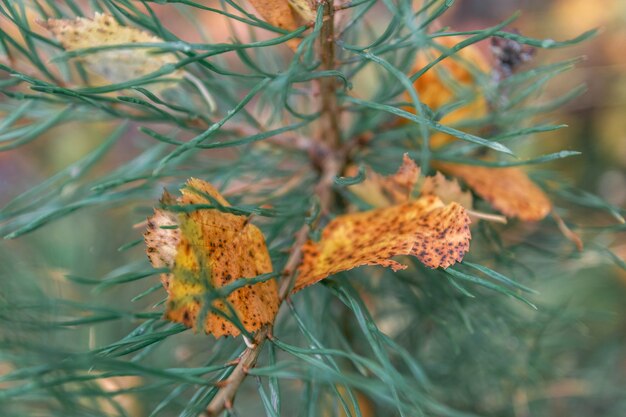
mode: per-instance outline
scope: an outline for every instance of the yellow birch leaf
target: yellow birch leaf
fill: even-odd
[[[530,179],[524,171],[517,167],[503,168],[496,168],[445,163],[441,163],[436,166],[443,171],[462,180],[478,195],[487,201],[497,210],[509,218],[516,217],[523,221],[539,221],[548,215],[552,209],[552,203],[541,189],[534,183]]]
[[[178,214],[176,219],[179,227],[175,256],[171,265],[172,273],[164,280],[168,294],[165,316],[169,320],[182,323],[197,330],[201,328],[217,337],[228,335],[236,336],[241,332],[231,321],[209,310],[203,323],[197,322],[203,309],[203,300],[206,295],[241,278],[249,278],[272,272],[272,265],[262,232],[244,216],[223,212],[217,209],[199,209],[190,212]],[[252,332],[273,321],[278,308],[278,296],[275,279],[238,288],[225,298],[247,330]],[[155,215],[148,219],[149,230],[145,233],[149,257],[153,264],[158,267],[171,261],[171,245],[156,246],[157,253],[150,254],[152,245],[147,243],[173,242],[172,236],[165,239],[156,230],[159,225],[166,224],[173,218],[156,209]],[[207,195],[226,207],[230,205],[209,183],[196,179],[190,179],[186,187],[181,190],[182,196],[175,201],[177,205],[213,204]],[[221,298],[212,302],[212,307],[231,317],[231,311]]]
[[[74,19],[48,19],[45,25],[62,45],[68,51],[94,47],[120,45],[135,43],[163,43],[163,40],[144,31],[134,28],[120,25],[111,15],[96,13],[93,19],[78,17]],[[112,83],[122,83],[151,73],[158,70],[165,65],[177,63],[178,59],[174,53],[159,53],[157,48],[133,48],[121,49],[109,49],[86,54],[78,58],[85,63],[88,70]],[[148,84],[152,92],[160,92],[168,86],[164,83]],[[166,77],[179,79],[183,78],[184,70],[176,70]]]
[[[339,216],[330,222],[323,231],[320,242],[308,241],[303,248],[303,259],[294,288],[294,292],[313,284],[331,275],[363,265],[379,265],[389,267],[396,271],[407,267],[390,258],[401,255],[411,255],[417,257],[426,266],[432,268],[446,268],[455,263],[460,261],[468,250],[471,237],[469,216],[463,207],[456,203],[446,205],[435,196],[427,196],[406,203],[384,208]]]

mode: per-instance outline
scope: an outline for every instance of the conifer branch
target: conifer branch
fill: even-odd
[[[308,150],[312,162],[320,171],[320,178],[315,188],[316,194],[320,201],[322,217],[330,212],[333,202],[333,181],[341,172],[345,162],[344,151],[341,147],[341,140],[338,115],[338,106],[335,91],[336,85],[334,79],[327,77],[320,79],[321,111],[317,135]],[[226,409],[232,408],[235,396],[241,383],[245,380],[248,370],[255,366],[258,357],[266,339],[271,337],[273,325],[268,325],[255,334],[254,344],[243,352],[235,368],[211,402],[207,409],[208,416],[217,416]],[[288,296],[293,287],[299,266],[302,260],[302,248],[308,239],[308,235],[311,227],[306,223],[298,231],[289,256],[283,270],[282,277],[279,283],[279,301],[281,305]],[[324,0],[324,12],[325,16],[321,30],[320,41],[320,56],[323,70],[334,70],[335,62],[334,37],[334,9],[332,1]]]
[[[245,350],[239,359],[235,368],[228,378],[224,381],[222,386],[207,408],[207,416],[212,417],[217,416],[226,409],[231,409],[239,387],[246,377],[249,369],[254,367],[266,339],[271,337],[273,325],[269,325],[260,329],[255,336],[253,345]],[[288,296],[294,284],[298,269],[302,259],[302,248],[308,239],[310,226],[306,223],[298,231],[289,256],[283,270],[282,277],[279,283],[279,301],[281,305]],[[332,172],[323,172],[317,188],[318,194],[322,203],[322,212],[327,212],[328,208],[324,206],[324,199],[322,195],[327,196],[332,195],[332,189],[327,192],[326,187],[332,187],[332,181],[328,182],[326,178],[333,178],[340,172],[336,170]],[[326,165],[328,169],[337,169],[339,165]]]

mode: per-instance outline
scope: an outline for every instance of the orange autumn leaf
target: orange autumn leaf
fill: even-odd
[[[249,0],[249,2],[261,16],[265,20],[272,25],[283,29],[293,31],[299,27],[294,13],[287,0]]]
[[[390,267],[396,271],[407,267],[390,258],[401,255],[409,255],[417,257],[422,263],[431,268],[446,268],[456,262],[460,262],[469,248],[471,233],[469,228],[470,220],[464,208],[456,203],[446,205],[434,196],[427,196],[406,203],[384,208],[339,216],[330,222],[323,231],[320,242],[308,241],[303,248],[303,259],[294,288],[294,292],[313,284],[331,275],[363,265],[379,265]]]
[[[262,232],[248,221],[246,216],[237,215],[210,208],[180,213],[175,217],[179,228],[175,256],[171,265],[172,273],[165,277],[164,281],[168,294],[165,317],[170,320],[196,329],[201,328],[217,337],[228,335],[236,336],[241,332],[231,321],[207,309],[206,317],[203,323],[197,322],[203,310],[203,299],[213,291],[242,278],[249,278],[272,272],[272,265]],[[278,308],[278,296],[275,280],[270,280],[236,289],[226,297],[245,329],[252,332],[273,321]],[[158,267],[171,261],[171,245],[150,246],[155,243],[173,241],[172,237],[164,238],[157,226],[170,222],[172,217],[161,210],[155,210],[155,215],[148,219],[148,230],[146,234],[147,251],[153,264]],[[211,199],[228,208],[228,203],[211,184],[197,179],[191,179],[181,191],[182,195],[175,203],[182,206],[214,204]],[[232,314],[225,302],[218,298],[212,302],[212,307],[228,315]]]
[[[474,74],[470,71],[469,66],[473,66],[478,71],[485,72],[489,70],[487,60],[476,45],[472,44],[465,47],[452,56],[446,57],[419,77],[414,83],[414,87],[418,95],[420,101],[434,111],[435,111],[468,95],[471,99],[468,103],[460,106],[444,115],[439,121],[446,126],[464,120],[486,116],[488,109],[487,102],[478,88]],[[419,51],[415,59],[412,72],[415,73],[423,68],[442,53],[434,47]],[[456,139],[452,136],[440,132],[436,132],[431,135],[430,142],[432,147],[436,148]],[[460,36],[438,37],[432,41],[446,48],[451,48],[466,38]],[[410,96],[406,92],[407,99]]]
[[[496,168],[445,163],[441,163],[437,165],[439,169],[462,180],[478,195],[490,203],[494,208],[510,218],[516,217],[524,221],[539,221],[548,215],[552,209],[552,203],[541,189],[534,183],[530,179],[524,171],[516,167],[502,168]]]

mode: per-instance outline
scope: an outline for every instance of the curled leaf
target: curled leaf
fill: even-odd
[[[225,297],[232,309],[216,294],[216,290],[242,278],[250,278],[272,272],[272,265],[262,232],[245,217],[221,211],[217,208],[198,208],[175,215],[179,230],[169,229],[159,232],[156,225],[168,224],[172,219],[172,213],[156,209],[154,216],[148,219],[149,228],[145,235],[149,257],[154,266],[171,266],[173,272],[164,280],[168,294],[165,317],[170,320],[196,329],[201,328],[217,337],[225,335],[237,335],[241,332],[231,321],[222,315],[231,316],[234,312],[247,331],[252,332],[273,321],[278,308],[278,297],[275,280],[270,280],[238,288]],[[182,196],[175,201],[182,208],[197,205],[215,205],[229,207],[228,203],[209,183],[192,178],[182,190]],[[171,264],[171,244],[178,238],[174,259]],[[151,252],[152,244],[166,241]],[[206,303],[207,299],[213,309],[220,311],[223,315],[211,310]],[[197,322],[206,313],[204,322]]]
[[[74,19],[48,19],[45,25],[66,50],[70,51],[79,49],[137,43],[161,43],[163,40],[144,31],[134,28],[120,25],[112,16],[100,13],[96,13],[93,19],[78,17]],[[80,57],[90,71],[113,83],[121,83],[155,72],[167,64],[173,64],[179,61],[174,53],[155,53],[159,50],[155,48],[134,48],[126,49],[118,48],[103,50],[85,54]],[[181,70],[176,70],[167,77],[181,79],[185,73]],[[167,86],[163,83],[151,84],[151,89],[161,91]]]
[[[365,181],[350,187],[350,191],[366,202],[375,207],[386,207],[407,202],[413,200],[416,186],[420,181],[420,169],[408,154],[404,154],[402,163],[397,172],[388,176],[383,176],[370,170]],[[418,196],[435,195],[446,204],[456,202],[468,210],[472,209],[473,201],[471,193],[462,190],[456,179],[448,179],[439,172],[432,176],[423,177]]]
[[[490,203],[494,208],[510,218],[516,217],[524,221],[539,221],[548,215],[552,209],[552,203],[541,189],[534,183],[530,179],[524,171],[517,167],[501,168],[496,168],[445,163],[437,164],[439,169],[462,180],[478,195]]]
[[[471,233],[469,228],[470,220],[464,208],[456,203],[446,205],[435,196],[427,196],[402,204],[369,211],[338,216],[326,226],[319,242],[308,241],[303,248],[303,261],[294,288],[295,292],[331,275],[363,265],[380,265],[390,267],[396,271],[407,267],[391,259],[396,256],[403,255],[415,256],[426,266],[432,268],[445,268],[461,260],[469,248]]]

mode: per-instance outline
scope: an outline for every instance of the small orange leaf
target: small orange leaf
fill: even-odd
[[[445,268],[461,260],[468,250],[471,237],[469,226],[470,220],[464,208],[456,203],[446,205],[434,196],[429,196],[395,206],[339,216],[327,225],[319,242],[308,241],[303,248],[303,261],[294,288],[294,292],[313,284],[331,275],[363,265],[380,265],[390,267],[396,271],[407,267],[390,258],[400,255],[411,255],[417,257],[422,263],[431,268]]]
[[[524,221],[539,221],[548,215],[552,209],[552,204],[543,191],[534,183],[530,179],[524,171],[516,167],[504,168],[496,168],[445,163],[441,163],[436,166],[447,173],[461,179],[477,194],[486,200],[496,209],[510,218],[516,217]]]
[[[225,335],[237,335],[241,332],[233,323],[220,315],[208,310],[204,323],[197,323],[203,308],[204,298],[214,290],[231,283],[240,278],[249,278],[272,272],[272,265],[262,232],[248,221],[246,216],[237,215],[210,208],[177,214],[176,219],[180,230],[160,229],[165,232],[157,232],[158,225],[168,224],[172,219],[171,213],[155,209],[155,215],[148,219],[149,229],[145,235],[150,259],[154,266],[171,266],[171,242],[178,238],[171,274],[163,281],[169,294],[165,315],[167,319],[196,329],[201,328],[217,337]],[[245,286],[232,292],[226,298],[246,329],[252,333],[265,324],[272,323],[278,308],[278,296],[275,280]],[[175,202],[182,206],[204,204],[213,204],[211,198],[227,208],[229,203],[208,183],[197,179],[190,179],[182,192],[182,196]],[[212,302],[212,307],[230,316],[230,308],[219,298]],[[166,243],[156,247],[156,253],[151,253],[151,244]],[[173,234],[166,237],[168,231]]]
[[[447,125],[469,119],[482,117],[487,114],[488,107],[487,102],[479,91],[474,74],[469,69],[472,65],[477,71],[488,72],[489,68],[487,60],[476,45],[471,44],[465,47],[453,56],[446,57],[419,77],[414,83],[414,87],[418,95],[420,101],[435,111],[446,105],[467,97],[471,98],[467,103],[446,114],[439,120],[442,124]],[[433,48],[422,50],[417,54],[413,67],[413,74],[426,66],[437,56],[441,55],[437,48]],[[447,134],[436,132],[430,138],[431,147],[436,148],[455,140],[455,138]],[[451,48],[467,38],[459,36],[435,38],[435,42],[444,47]]]
[[[93,19],[78,17],[74,19],[48,19],[45,25],[62,45],[68,51],[94,47],[119,45],[135,43],[163,43],[163,40],[139,29],[120,25],[111,15],[96,13]],[[155,54],[155,48],[141,48],[121,49],[109,49],[86,54],[80,57],[90,71],[110,82],[119,83],[143,76],[158,70],[165,65],[178,62],[176,55],[172,53],[163,53]],[[166,87],[165,83],[150,84],[150,89],[158,92]],[[168,75],[169,78],[183,78],[184,71],[177,70]]]

